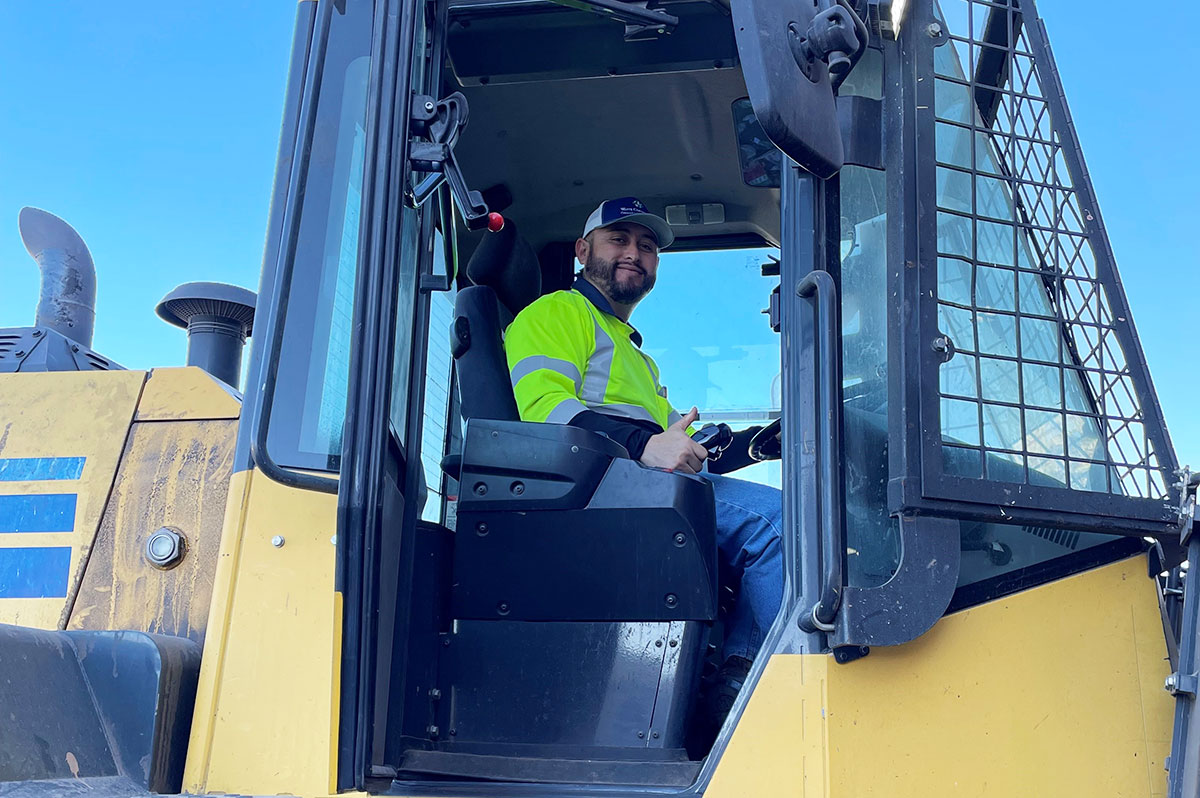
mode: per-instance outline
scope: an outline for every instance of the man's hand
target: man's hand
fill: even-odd
[[[708,454],[704,448],[689,437],[686,429],[699,418],[698,408],[693,407],[683,418],[661,433],[652,436],[647,443],[640,460],[643,465],[694,474],[699,472]]]

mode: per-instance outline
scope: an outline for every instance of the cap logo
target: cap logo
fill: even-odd
[[[636,217],[634,221],[650,229],[661,246],[669,246],[674,236],[667,222],[649,211],[643,202],[636,198],[630,196],[605,201],[594,211],[585,224],[583,236],[587,236],[592,230],[614,224],[627,217]]]

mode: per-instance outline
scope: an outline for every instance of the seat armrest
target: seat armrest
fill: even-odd
[[[602,435],[571,426],[476,419],[468,423],[464,442],[451,599],[455,619],[543,621],[712,621],[716,616],[716,550],[715,513],[711,483],[701,477],[648,468],[628,458],[625,448]]]
[[[614,458],[628,458],[628,453],[621,445],[602,435],[576,427],[547,423],[473,419],[467,422],[461,464],[461,496],[475,510],[510,509],[518,510],[569,509],[584,507]]]

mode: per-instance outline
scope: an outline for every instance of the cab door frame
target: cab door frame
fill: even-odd
[[[387,707],[387,683],[378,679],[379,558],[384,520],[384,470],[390,453],[399,470],[399,485],[410,485],[405,475],[419,465],[414,438],[396,439],[391,428],[392,386],[396,352],[398,302],[403,295],[411,300],[417,293],[399,291],[402,274],[415,282],[417,247],[410,247],[413,227],[420,232],[431,228],[418,220],[429,211],[407,208],[404,201],[411,173],[408,160],[411,82],[418,54],[414,52],[417,25],[426,5],[422,0],[377,0],[372,38],[372,68],[368,102],[362,210],[347,399],[337,517],[338,536],[337,589],[342,598],[342,644],[336,780],[338,790],[365,789],[380,748],[375,730],[377,707]],[[405,519],[409,517],[407,494],[402,488],[399,495]],[[412,307],[402,317],[412,324]]]

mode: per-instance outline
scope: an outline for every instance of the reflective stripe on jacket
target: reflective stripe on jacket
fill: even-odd
[[[630,340],[634,328],[613,315],[600,311],[580,291],[568,290],[542,296],[519,313],[506,332],[504,344],[517,407],[522,420],[565,424],[584,409],[622,418],[654,422],[661,430],[681,419],[666,399],[666,389],[660,384],[658,366]]]

